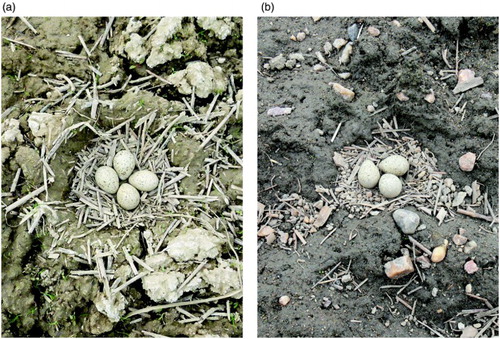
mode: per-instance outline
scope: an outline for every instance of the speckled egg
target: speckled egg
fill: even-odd
[[[137,189],[144,192],[148,192],[154,190],[158,186],[159,180],[156,174],[148,170],[142,170],[134,173],[129,177],[129,183]]]
[[[392,174],[384,174],[380,177],[379,184],[379,190],[382,195],[387,198],[393,198],[397,196],[401,193],[402,189],[402,185],[401,181],[396,175]]]
[[[370,160],[365,160],[361,165],[358,171],[358,180],[361,186],[368,188],[372,188],[376,186],[380,178],[380,174],[379,170],[375,164]]]
[[[111,194],[115,194],[118,190],[119,185],[119,181],[118,176],[114,169],[108,166],[102,166],[97,169],[95,176],[95,181],[98,187],[104,191]]]
[[[397,176],[401,176],[405,174],[409,169],[409,163],[407,159],[400,155],[391,155],[385,159],[380,162],[379,165],[380,170],[384,172],[384,173],[388,173],[393,174]]]
[[[135,157],[130,151],[126,150],[122,150],[115,155],[113,159],[113,166],[118,175],[121,180],[126,180],[132,173],[135,167]]]
[[[140,201],[140,197],[139,193],[136,188],[129,184],[125,183],[119,187],[117,194],[117,202],[122,208],[126,210],[130,210],[134,209],[138,206]]]

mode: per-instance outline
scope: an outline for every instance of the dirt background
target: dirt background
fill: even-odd
[[[6,18],[2,19],[2,35],[30,45],[34,48],[2,40],[2,123],[6,117],[18,120],[21,139],[2,149],[2,337],[76,337],[107,336],[111,337],[144,336],[146,331],[172,336],[242,336],[242,299],[231,300],[234,315],[202,324],[190,323],[183,325],[178,322],[182,314],[175,309],[154,312],[144,321],[133,324],[130,318],[122,317],[114,324],[106,316],[98,312],[93,301],[102,286],[93,275],[76,279],[69,276],[71,271],[89,268],[63,254],[56,259],[46,258],[55,238],[47,230],[45,216],[35,233],[28,234],[26,224],[20,225],[21,218],[17,210],[5,215],[3,208],[40,186],[41,180],[40,148],[30,130],[28,120],[32,112],[39,112],[46,104],[53,104],[45,113],[64,112],[69,125],[87,121],[99,130],[106,130],[131,117],[137,119],[157,109],[157,122],[175,117],[184,109],[181,98],[192,100],[190,95],[180,94],[176,89],[153,77],[149,84],[139,83],[141,89],[131,89],[133,82],[124,91],[119,89],[130,80],[147,77],[149,69],[164,79],[187,65],[190,61],[204,61],[212,67],[222,66],[224,76],[233,76],[230,92],[218,92],[219,100],[213,112],[220,113],[230,109],[229,102],[242,87],[242,18],[227,18],[232,28],[231,34],[224,40],[215,37],[213,31],[202,28],[194,18],[183,18],[182,28],[168,43],[183,43],[184,53],[178,58],[152,68],[146,66],[144,57],[135,63],[122,49],[130,35],[124,34],[131,18],[115,17],[112,27],[113,33],[101,47],[97,47],[89,60],[78,38],[82,37],[90,50],[98,41],[110,19],[98,17],[27,18],[39,33],[35,35],[20,19]],[[71,184],[75,175],[72,171],[79,152],[93,145],[91,141],[97,136],[87,128],[73,134],[59,149],[50,164],[55,174],[55,181],[49,188],[50,200],[70,203]],[[99,91],[98,119],[90,119],[90,106],[83,105],[90,99],[85,93],[77,100],[73,110],[66,111],[75,93],[71,92],[64,97],[54,88],[61,85],[59,75],[63,74],[78,84],[94,81],[89,62],[101,71],[102,76],[97,76],[97,85],[107,84],[116,76],[117,82]],[[191,170],[198,171],[203,168],[208,153],[197,150],[201,143],[188,135],[200,126],[177,125],[179,144],[168,146],[181,155],[182,167],[192,163]],[[130,253],[144,259],[146,244],[138,227],[129,232],[107,227],[89,237],[92,242],[108,239],[117,242],[126,235],[123,245],[129,247]],[[219,132],[231,140],[232,151],[242,156],[242,118],[234,115]],[[69,219],[63,227],[71,236],[89,231],[86,225],[77,223],[75,209],[62,207],[56,211],[60,220]],[[139,308],[155,304],[147,297],[140,281],[135,281],[127,292],[128,306]],[[153,32],[161,18],[142,18],[134,18],[142,23],[141,28],[133,31],[143,36]],[[216,94],[211,92],[207,98],[197,98],[195,110],[206,110]],[[242,186],[241,169],[232,171],[231,179],[223,185]],[[192,178],[181,182],[184,188],[194,186],[197,193],[198,173],[192,172]],[[221,215],[229,208],[226,203],[220,202],[209,207]],[[14,192],[8,193],[19,166],[23,171]],[[81,238],[70,245],[78,252],[88,239]],[[205,311],[212,307],[208,304],[191,308],[191,312]],[[31,201],[24,206],[29,210],[37,208],[37,204]],[[56,50],[66,51],[78,57],[65,57]],[[114,263],[126,263],[121,252]],[[231,204],[239,193],[231,189]],[[218,117],[212,123],[215,127],[223,118]],[[242,254],[242,246],[235,245],[237,252]],[[110,102],[114,103],[113,109],[106,105]],[[224,255],[228,255],[231,249],[227,248]],[[157,227],[167,227],[162,222]],[[45,200],[44,192],[39,198]],[[242,235],[242,228],[236,230]]]
[[[429,18],[436,28],[435,34],[415,18],[322,18],[315,23],[311,17],[295,18],[259,18],[258,33],[259,78],[258,83],[259,201],[270,208],[277,207],[283,194],[297,193],[312,202],[319,200],[315,185],[332,188],[337,176],[337,170],[332,160],[333,153],[350,144],[362,145],[372,140],[371,132],[381,120],[396,117],[400,128],[412,128],[407,134],[419,141],[436,156],[438,167],[462,187],[478,180],[488,192],[496,212],[498,199],[498,20],[494,18]],[[277,245],[260,244],[258,256],[259,278],[258,309],[259,337],[425,337],[433,335],[428,329],[413,322],[404,323],[411,312],[398,302],[393,305],[380,286],[407,283],[408,277],[393,282],[384,275],[383,266],[387,259],[397,254],[401,243],[408,240],[396,230],[390,214],[384,213],[361,220],[347,218],[347,211],[338,211],[327,221],[339,229],[324,244],[318,244],[329,232],[324,228],[307,239],[307,245],[299,247],[296,253],[279,249]],[[456,321],[471,326],[471,317],[456,316],[463,309],[483,308],[485,304],[464,295],[464,286],[470,282],[474,292],[489,300],[494,306],[498,306],[498,244],[497,225],[460,216],[438,227],[437,220],[419,213],[428,228],[415,234],[417,240],[437,246],[444,237],[450,239],[460,227],[479,245],[473,255],[481,270],[470,276],[462,268],[468,256],[451,247],[445,262],[425,271],[427,279],[422,288],[407,298],[418,301],[414,316],[447,336],[460,336]],[[454,68],[457,38],[459,42],[459,69],[470,68],[485,80],[483,85],[465,92],[460,105],[467,101],[466,112],[462,122],[461,115],[450,110],[460,96],[452,93],[457,81],[455,76],[440,81],[440,70],[448,69],[442,57],[442,50],[449,49],[448,59]],[[345,266],[352,259],[351,269],[358,282],[370,278],[358,291],[337,291],[324,285],[310,289],[339,260]],[[349,65],[339,65],[337,51],[326,57],[323,51],[324,42],[342,38],[348,40],[347,28],[356,22],[365,25],[357,41]],[[289,53],[301,53],[305,58],[298,67],[278,71],[267,69],[266,63],[281,53],[286,57]],[[484,153],[472,173],[459,170],[458,158],[467,152],[480,153],[493,138],[494,142]],[[335,71],[353,73],[349,79],[341,80],[330,71],[314,72],[311,68],[319,62],[314,54],[320,50]],[[348,104],[327,84],[333,80],[356,92],[355,100]],[[277,106],[294,108],[289,116],[268,116],[267,109]],[[367,111],[367,106],[374,103],[380,108],[388,106],[387,110],[372,116]],[[378,37],[369,36],[365,28],[369,26],[377,27],[381,33]],[[286,307],[279,306],[278,297],[289,294],[291,301]],[[432,105],[423,99],[432,88],[437,100]],[[329,142],[340,121],[344,122],[333,144]],[[403,91],[409,98],[408,102],[399,101],[394,94]],[[290,40],[300,32],[308,33],[302,42]],[[339,307],[321,307],[326,297]],[[349,235],[355,229],[360,232],[354,240],[348,241]],[[400,53],[414,46],[416,50],[403,57]],[[440,290],[435,297],[430,294],[433,288]]]

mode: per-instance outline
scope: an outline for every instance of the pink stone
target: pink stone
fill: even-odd
[[[462,69],[464,70],[460,70],[458,74],[458,83],[468,82],[469,81],[475,77],[475,72],[469,69]]]
[[[373,26],[369,26],[367,29],[368,33],[372,36],[376,37],[380,35],[380,30]]]
[[[463,245],[467,242],[468,239],[464,236],[459,234],[455,234],[452,239],[454,243],[458,246]]]
[[[473,170],[475,164],[476,158],[476,157],[475,153],[468,152],[459,158],[459,166],[462,171],[469,172]]]
[[[479,269],[477,265],[473,260],[470,260],[466,262],[464,266],[465,271],[469,274],[472,274],[478,271]]]
[[[414,272],[414,267],[411,259],[409,256],[405,255],[387,263],[384,265],[385,273],[388,277],[392,279],[396,279],[404,276]]]

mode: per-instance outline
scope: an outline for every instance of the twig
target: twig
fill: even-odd
[[[333,143],[336,138],[341,126],[343,122],[341,121],[338,125],[331,139],[331,143]]]
[[[334,232],[338,229],[336,228],[334,228],[333,230],[329,232],[329,233],[320,243],[321,246]]]
[[[495,134],[494,132],[493,137],[490,143],[481,151],[476,160],[479,160],[485,151],[491,146],[494,141],[496,135]]]
[[[110,17],[109,20],[109,21],[105,29],[105,31],[100,41],[99,46],[101,48],[102,48],[104,44],[111,29],[114,19],[114,17]]]
[[[238,289],[227,294],[221,296],[209,298],[205,299],[174,303],[161,305],[152,306],[137,310],[130,313],[125,316],[128,318],[139,314],[152,312],[153,311],[162,310],[168,308],[179,307],[198,304],[211,302],[229,298],[234,297],[242,293],[242,289]]]
[[[353,291],[356,291],[357,290],[368,281],[368,278],[365,279],[354,288]]]
[[[45,188],[46,187],[42,186],[37,189],[33,191],[21,198],[15,202],[6,207],[5,212],[6,213],[7,213],[22,205],[31,199],[37,196],[44,191],[45,191]]]
[[[498,223],[498,218],[494,218],[490,216],[483,215],[473,211],[465,210],[458,208],[457,211],[458,213],[469,216],[475,218],[485,220],[491,222],[493,222]]]
[[[424,323],[420,321],[417,319],[415,319],[417,322],[427,328],[435,334],[439,336],[439,337],[443,337],[444,339],[444,336],[442,334],[435,330],[430,327]]]
[[[406,307],[411,311],[413,310],[412,306],[407,302],[398,296],[396,296],[396,301],[397,301]]]
[[[34,34],[38,34],[37,30],[27,21],[27,19],[21,16],[19,17],[24,24],[32,31],[33,31]]]
[[[328,277],[329,277],[330,274],[334,272],[341,263],[342,262],[338,262],[329,272],[325,275],[316,283],[311,287],[312,289],[322,282],[323,281]]]
[[[417,48],[418,47],[415,46],[411,47],[411,48],[407,50],[402,52],[401,55],[401,56],[405,56],[417,50]]]
[[[432,255],[432,251],[431,251],[415,239],[411,236],[408,236],[409,239],[412,243],[423,251],[430,256]]]
[[[226,116],[218,125],[218,126],[214,128],[210,134],[199,147],[198,149],[200,150],[204,148],[210,141],[215,135],[225,124],[233,114],[235,112],[240,109],[239,108],[240,102],[239,100],[233,107],[229,113]]]
[[[427,17],[420,17],[420,18],[427,26],[431,31],[433,33],[435,33],[436,29],[433,24],[429,21]]]
[[[78,35],[78,38],[84,49],[86,53],[90,58],[91,54],[91,53],[86,44],[83,37],[80,35]]]
[[[15,40],[5,37],[2,38],[10,42],[24,46],[29,48],[36,49],[35,47],[26,43],[25,43]]]

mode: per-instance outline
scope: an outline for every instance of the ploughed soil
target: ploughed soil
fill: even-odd
[[[429,18],[436,32],[415,18],[332,18],[259,18],[258,27],[259,78],[258,83],[258,201],[265,206],[264,214],[274,213],[282,216],[269,225],[276,231],[288,232],[296,227],[287,221],[289,206],[281,202],[295,192],[305,202],[315,203],[323,198],[316,192],[316,186],[335,189],[338,172],[332,158],[334,153],[349,145],[367,146],[373,139],[372,131],[385,121],[397,120],[401,137],[412,137],[436,156],[438,169],[453,180],[458,190],[477,180],[483,193],[487,191],[494,214],[498,216],[498,18]],[[307,244],[281,243],[279,235],[274,242],[259,238],[258,267],[258,334],[262,337],[396,337],[461,336],[463,327],[474,326],[486,336],[498,335],[498,317],[493,310],[488,316],[482,313],[498,306],[498,224],[458,214],[438,225],[438,220],[409,204],[407,208],[418,213],[425,228],[412,236],[431,250],[448,238],[450,242],[445,260],[420,271],[424,279],[415,273],[395,280],[388,279],[384,272],[383,264],[401,255],[401,248],[409,244],[407,235],[400,232],[389,210],[360,219],[341,208],[333,211],[325,226],[305,238]],[[324,45],[341,37],[349,42],[348,27],[356,23],[363,27],[353,46],[353,52],[348,64],[339,64],[340,51],[325,52]],[[454,72],[440,72],[457,68],[457,54],[459,70],[469,69],[485,81],[482,85],[457,94],[452,93],[458,79]],[[336,273],[348,269],[353,280],[340,283],[315,284],[339,263]],[[477,242],[477,247],[467,254],[450,240],[460,228],[469,240]],[[459,167],[458,158],[468,152],[478,155],[485,149],[472,171],[464,172]],[[346,101],[332,89],[329,82],[336,82],[356,93],[353,101]],[[277,70],[274,58],[281,54],[289,61],[291,53],[300,53],[304,58]],[[267,111],[274,107],[293,107],[291,114],[269,115]],[[464,263],[472,259],[480,269],[471,275],[464,270]],[[320,51],[327,64],[324,71],[314,71],[313,67],[321,63],[316,53]],[[366,29],[370,26],[377,28],[381,34],[373,37]],[[277,301],[285,294],[291,298],[285,307]],[[433,104],[423,100],[432,90],[435,96]],[[401,101],[395,95],[402,91],[409,100]],[[465,286],[472,286],[472,297],[465,294]],[[340,122],[342,124],[333,142],[331,140]],[[298,41],[300,31],[305,33],[305,39]],[[337,74],[352,73],[343,80]],[[444,61],[443,54],[445,50],[449,66]],[[335,232],[323,240],[336,227]]]

